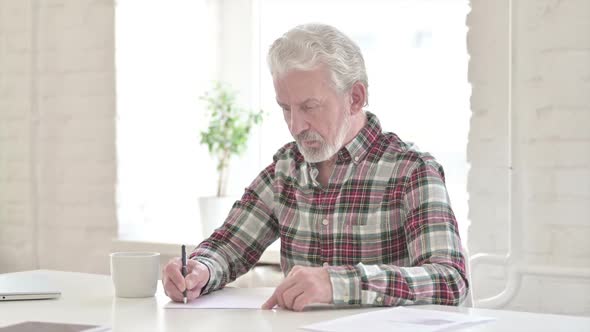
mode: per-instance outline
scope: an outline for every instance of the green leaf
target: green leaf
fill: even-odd
[[[250,133],[253,126],[261,123],[265,114],[263,110],[255,111],[244,109],[240,107],[236,104],[236,92],[231,89],[227,84],[220,82],[215,82],[212,88],[199,96],[199,100],[205,104],[205,110],[207,111],[208,125],[207,129],[200,133],[200,143],[206,145],[211,156],[218,160],[218,171],[221,172],[228,164],[232,156],[240,154],[245,151]]]

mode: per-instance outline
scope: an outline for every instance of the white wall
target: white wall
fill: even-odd
[[[5,0],[0,3],[0,272],[38,268],[106,272],[111,238],[116,236],[115,197],[115,151],[114,4],[112,0],[94,1],[70,0]],[[512,120],[514,181],[512,187],[513,215],[524,222],[522,241],[525,263],[590,268],[590,113],[590,2],[583,0],[515,0],[512,35],[508,29],[508,1],[471,0],[472,11],[467,20],[470,59],[469,79],[473,86],[471,130],[468,157],[472,166],[469,179],[471,227],[469,237],[470,253],[491,252],[502,254],[508,249],[508,200],[510,188],[508,181],[508,105],[512,105],[514,115]],[[535,311],[581,314],[590,314],[590,283],[586,280],[525,277],[525,283],[508,308]],[[478,265],[474,272],[476,297],[483,298],[499,292],[505,284],[502,269]],[[226,67],[218,69],[221,77],[231,80],[250,75],[231,67],[231,55],[225,54]],[[258,92],[248,89],[247,83],[234,83],[249,99]],[[220,32],[225,41],[240,35],[244,30]],[[507,57],[510,40],[512,44],[512,68]],[[510,100],[508,81],[513,81]]]
[[[30,145],[32,120],[31,108],[33,103],[31,97],[31,17],[30,2],[5,2],[0,2],[0,271],[6,271],[31,268],[36,263],[35,256],[36,244],[31,233],[33,221],[33,204],[31,200],[31,187],[30,182],[32,175]]]
[[[522,266],[531,265],[548,269],[573,268],[573,272],[589,271],[590,265],[590,144],[590,3],[586,0],[513,0],[511,12],[508,1],[471,0],[472,10],[468,18],[469,79],[472,84],[472,116],[468,154],[471,169],[469,177],[470,213],[469,247],[471,254],[488,253],[505,254],[509,247],[509,216],[514,226],[511,231],[516,240],[512,245],[513,257]],[[507,305],[509,309],[590,315],[590,278],[523,275],[521,286]],[[500,293],[507,282],[503,267],[478,264],[473,270],[475,297],[481,299]],[[509,162],[513,169],[511,184],[508,169]],[[513,114],[507,113],[510,105]]]
[[[10,0],[0,2],[0,272],[40,268],[100,272],[108,272],[108,256],[111,240],[116,234],[115,201],[115,88],[114,65],[114,4],[112,0],[89,1],[67,0],[26,1]]]

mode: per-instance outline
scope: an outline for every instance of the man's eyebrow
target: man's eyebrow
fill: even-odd
[[[307,98],[307,99],[300,103],[298,104],[301,105],[306,104],[312,102],[320,103],[322,102],[318,99],[313,97],[309,98]],[[285,104],[278,100],[276,100],[277,104],[282,107],[286,107],[289,106]]]
[[[309,98],[302,102],[301,105],[306,104],[312,102],[320,103],[320,100],[316,98],[312,98],[314,97],[310,98]]]
[[[278,105],[282,107],[282,108],[286,108],[289,106],[283,103],[277,99],[276,101]]]

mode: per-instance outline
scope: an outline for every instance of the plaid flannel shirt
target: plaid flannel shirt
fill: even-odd
[[[355,138],[338,152],[336,164],[327,186],[323,187],[317,180],[318,170],[314,165],[305,161],[294,142],[287,144],[276,153],[270,166],[266,167],[245,190],[242,198],[235,203],[223,225],[197,247],[190,257],[205,264],[211,272],[211,279],[202,292],[206,293],[224,286],[252,268],[266,248],[280,236],[281,242],[281,267],[285,276],[295,265],[310,266],[325,266],[329,273],[332,285],[334,304],[355,304],[385,306],[433,303],[437,304],[456,305],[462,301],[468,290],[464,258],[456,222],[445,187],[443,168],[428,154],[419,152],[392,133],[383,133],[377,117],[367,111],[367,124]]]

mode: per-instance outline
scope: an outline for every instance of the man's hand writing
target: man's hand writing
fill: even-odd
[[[181,273],[182,264],[180,258],[174,258],[165,265],[162,271],[162,281],[165,293],[169,297],[174,301],[179,302],[183,302],[183,291],[187,288],[187,300],[190,301],[200,296],[202,288],[208,283],[210,277],[208,268],[203,264],[194,260],[187,260],[187,267],[188,273],[184,279]]]
[[[262,309],[271,309],[277,305],[283,308],[296,311],[302,311],[306,305],[314,303],[332,303],[332,287],[328,271],[322,267],[311,267],[295,266],[290,272],[283,282],[276,288],[272,296],[262,305]]]

